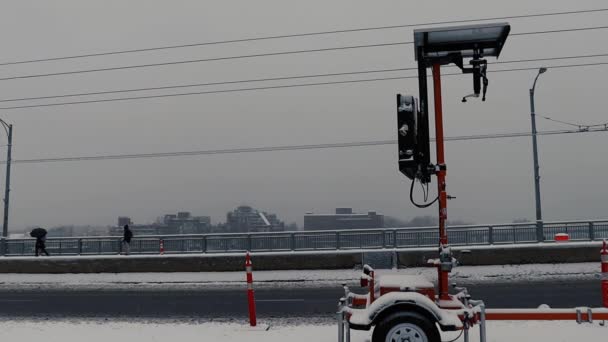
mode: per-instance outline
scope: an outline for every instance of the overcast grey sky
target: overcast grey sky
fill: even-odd
[[[278,214],[284,221],[301,223],[305,211],[326,212],[337,206],[351,206],[360,211],[373,210],[403,218],[436,214],[436,208],[418,209],[408,202],[409,181],[396,170],[396,145],[345,149],[241,154],[158,159],[14,165],[10,219],[12,230],[35,225],[80,224],[111,225],[119,215],[129,215],[138,223],[151,221],[163,214],[183,209],[212,217],[213,222],[224,221],[226,212],[243,203]],[[416,80],[392,81],[167,98],[140,101],[11,110],[0,113],[1,118],[14,124],[14,159],[80,155],[159,152],[394,139],[395,135],[395,93],[418,93]],[[292,33],[570,10],[601,8],[606,1],[519,0],[501,1],[311,1],[259,0],[255,1],[57,0],[52,1],[6,0],[0,13],[1,61],[6,61]],[[236,60],[31,79],[0,81],[0,99],[80,92],[269,77],[407,67],[415,64],[412,46],[391,47]],[[534,204],[530,137],[487,141],[449,142],[447,146],[448,191],[458,199],[449,203],[449,218],[482,223],[509,222],[517,217],[534,218]],[[546,220],[605,218],[608,204],[606,133],[541,137],[539,141],[544,215]],[[280,51],[412,40],[412,29],[397,29],[289,39],[282,39],[0,67],[1,77],[82,69]],[[444,78],[445,132],[446,136],[529,131],[528,94],[535,72],[491,73],[488,101],[459,102],[471,89],[470,77]],[[606,122],[605,102],[607,66],[552,70],[542,76],[537,89],[537,112],[557,118],[584,123]],[[606,30],[509,38],[501,60],[606,53]],[[510,20],[513,32],[606,25],[608,12],[554,17]],[[568,128],[548,121],[538,121],[539,130]],[[234,86],[195,87],[195,90],[230,89]],[[281,81],[254,85],[292,84],[301,81]],[[353,76],[330,79],[343,80],[367,77]],[[605,61],[606,57],[575,62]],[[538,67],[539,62],[515,65]],[[573,63],[556,61],[546,65]]]

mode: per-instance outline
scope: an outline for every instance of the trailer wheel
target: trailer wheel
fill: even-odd
[[[423,316],[414,312],[396,312],[386,317],[375,326],[372,337],[372,342],[441,342],[441,337],[435,323]]]

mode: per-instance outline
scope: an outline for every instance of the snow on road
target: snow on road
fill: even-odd
[[[0,284],[4,289],[29,287],[46,288],[80,287],[89,289],[120,288],[136,287],[140,289],[163,287],[195,288],[206,286],[225,286],[244,287],[245,272],[194,272],[192,273],[114,273],[92,274],[0,274]],[[532,281],[538,281],[559,279],[566,280],[600,279],[600,263],[590,263],[510,265],[498,266],[464,266],[455,268],[451,275],[452,280],[461,284],[491,282]],[[257,286],[287,287],[302,286],[338,286],[343,282],[351,283],[358,281],[361,270],[315,270],[293,271],[254,271],[254,280]],[[437,275],[434,268],[408,268],[398,270],[398,274],[421,275],[433,280]],[[378,274],[393,272],[388,270],[379,270]]]
[[[296,342],[335,342],[337,338],[337,327],[332,325],[307,325],[283,326],[271,325],[268,331],[252,331],[246,326],[234,324],[169,324],[160,322],[148,323],[126,322],[80,321],[0,321],[0,341],[45,341],[82,342],[85,338],[87,342],[125,341],[133,342],[180,341],[213,342],[217,341],[228,342],[281,342],[285,341]],[[536,341],[567,342],[574,341],[596,342],[605,341],[608,334],[608,328],[597,325],[578,325],[572,322],[490,322],[488,328],[488,342]],[[364,342],[370,339],[370,332],[353,332],[352,342]],[[452,332],[443,336],[443,340],[452,340],[458,335]],[[472,332],[472,341],[478,340],[476,331]]]

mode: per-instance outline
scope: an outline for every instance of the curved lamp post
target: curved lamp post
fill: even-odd
[[[538,80],[539,76],[547,71],[547,68],[541,67],[538,71],[532,87],[529,91],[530,97],[531,119],[532,138],[533,148],[534,171],[535,191],[536,222],[537,234],[537,241],[544,241],[543,227],[543,223],[541,207],[540,185],[539,164],[538,158],[537,137],[536,121],[534,96],[535,92],[535,87]]]

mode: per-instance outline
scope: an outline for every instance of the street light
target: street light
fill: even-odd
[[[538,158],[537,137],[534,96],[536,84],[540,75],[544,73],[548,70],[546,67],[540,67],[536,76],[532,87],[529,91],[530,97],[531,119],[532,138],[533,148],[534,173],[535,189],[536,224],[537,232],[537,241],[541,242],[544,240],[543,227],[543,223],[541,207],[540,186],[539,163]]]
[[[12,136],[13,128],[12,124],[7,124],[4,120],[0,119],[0,122],[4,128],[7,134],[8,140],[7,150],[6,169],[5,197],[4,198],[4,209],[3,226],[2,237],[7,239],[8,235],[8,223],[9,205],[10,183],[11,158],[12,142]]]

